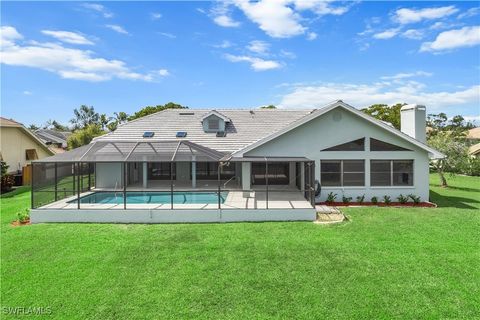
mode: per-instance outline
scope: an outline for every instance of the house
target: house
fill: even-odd
[[[329,193],[337,194],[338,198],[364,195],[367,200],[374,196],[381,198],[386,195],[394,199],[400,195],[416,194],[423,201],[429,200],[429,159],[444,156],[425,144],[425,106],[405,105],[401,111],[402,131],[397,130],[384,122],[379,121],[341,101],[337,101],[319,109],[309,110],[264,109],[246,110],[201,110],[169,109],[120,125],[116,131],[97,138],[91,144],[36,162],[34,168],[32,222],[78,221],[85,222],[192,222],[280,220],[315,220],[315,202],[325,201]]]
[[[47,145],[50,149],[56,153],[62,153],[66,150],[67,146],[67,142],[68,136],[70,136],[72,132],[64,132],[48,129],[39,129],[34,132],[34,134]]]
[[[480,143],[478,143],[469,147],[469,151],[468,152],[470,156],[476,158],[480,158]]]
[[[469,130],[468,130],[466,138],[472,143],[476,143],[480,142],[480,127],[475,127],[477,128],[473,128]]]
[[[9,173],[20,174],[25,166],[31,163],[31,161],[45,158],[53,155],[55,153],[36,136],[29,130],[20,123],[13,120],[0,117],[0,149],[1,157],[9,167]]]

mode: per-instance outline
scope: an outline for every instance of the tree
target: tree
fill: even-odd
[[[383,104],[375,104],[360,110],[370,115],[379,120],[391,123],[396,129],[400,130],[400,111],[402,106],[406,105],[406,103],[400,103],[390,106]]]
[[[96,123],[92,123],[81,129],[76,130],[75,132],[68,137],[67,142],[68,150],[72,149],[88,144],[96,137],[107,133],[102,129],[100,124]]]
[[[28,129],[32,131],[36,131],[36,130],[40,129],[37,125],[33,124],[30,124],[28,127]]]
[[[74,109],[74,118],[69,121],[74,125],[74,129],[78,129],[87,127],[88,125],[95,124],[99,124],[100,116],[97,112],[96,113],[93,106],[89,107],[85,105],[81,105],[78,109]]]
[[[454,173],[463,172],[469,168],[469,162],[468,147],[466,141],[466,139],[454,131],[450,131],[442,130],[444,131],[439,131],[429,137],[428,144],[445,155],[445,158],[441,159],[432,160],[431,165],[439,175],[441,180],[441,184],[444,188],[448,186],[445,175],[447,172]]]
[[[129,121],[142,117],[158,112],[168,109],[188,109],[188,107],[178,104],[171,102],[168,103],[164,105],[148,106],[143,108],[139,111],[130,116],[128,116],[127,120]]]
[[[57,131],[63,132],[70,131],[70,130],[68,127],[61,124],[55,120],[51,120],[51,119],[47,121],[43,127],[45,129],[51,129]]]
[[[274,105],[266,105],[268,106],[263,106],[259,108],[261,109],[276,109],[276,106]]]

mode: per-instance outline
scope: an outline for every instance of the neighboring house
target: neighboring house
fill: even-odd
[[[69,132],[62,132],[54,130],[48,129],[39,129],[34,132],[37,137],[41,140],[48,146],[56,153],[62,153],[66,150],[67,146],[67,142],[68,136],[72,134]]]
[[[364,195],[367,202],[374,196],[381,199],[385,194],[395,200],[400,195],[414,194],[424,201],[429,200],[429,159],[444,157],[441,153],[426,145],[425,106],[405,105],[401,111],[402,131],[397,130],[391,126],[375,119],[341,101],[337,101],[322,108],[311,110],[263,109],[247,110],[199,110],[169,109],[120,125],[116,131],[97,138],[89,145],[35,163],[34,170],[39,172],[38,188],[50,185],[54,176],[56,187],[60,181],[67,181],[69,172],[74,171],[72,188],[55,189],[55,200],[48,204],[34,200],[32,221],[169,222],[245,221],[250,220],[315,220],[315,202],[325,201],[329,193],[336,194],[339,202],[343,196],[353,198]]]
[[[480,158],[480,143],[478,143],[469,147],[469,155],[476,158]]]
[[[13,120],[0,117],[0,150],[2,159],[6,162],[9,167],[9,173],[17,173],[22,172],[23,167],[31,163],[32,160],[39,160],[50,156],[54,154],[54,152],[29,130],[20,123]]]
[[[472,143],[476,143],[480,142],[480,127],[476,127],[478,128],[475,128],[468,130],[466,138]]]

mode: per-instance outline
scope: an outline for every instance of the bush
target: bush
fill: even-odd
[[[30,218],[29,215],[29,209],[26,209],[17,213],[17,218],[20,223],[24,223],[28,222]]]
[[[332,192],[330,192],[327,196],[326,202],[329,203],[330,203],[334,202],[337,196],[337,194],[335,194]]]
[[[480,158],[477,158],[471,157],[468,162],[468,166],[466,171],[465,174],[472,176],[480,176]]]
[[[383,197],[383,202],[388,205],[389,204],[391,203],[391,197],[386,195],[384,196]]]
[[[352,199],[352,197],[347,197],[343,196],[342,198],[342,202],[346,204],[350,202]]]
[[[420,203],[420,197],[413,194],[410,194],[408,197],[413,201],[415,205],[416,205]]]
[[[371,202],[374,204],[377,204],[378,202],[378,198],[375,196],[371,198]]]
[[[408,196],[405,196],[401,194],[397,197],[397,200],[402,204],[403,204],[407,203],[409,198]]]
[[[366,195],[361,195],[363,196],[357,196],[356,198],[357,202],[361,204],[362,203],[364,202],[365,196]]]
[[[15,182],[15,181],[12,175],[4,174],[6,175],[1,176],[0,185],[0,189],[2,193],[7,192],[11,190]]]

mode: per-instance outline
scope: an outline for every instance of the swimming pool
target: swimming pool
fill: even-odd
[[[172,199],[170,192],[126,192],[126,200],[127,204],[170,204]],[[174,192],[173,199],[173,204],[214,204],[218,203],[218,192]],[[80,198],[80,203],[87,204],[93,204],[97,203],[102,204],[122,204],[124,201],[122,192],[96,192]],[[229,192],[220,192],[220,203],[224,203]],[[77,203],[76,199],[69,201],[69,203]]]

